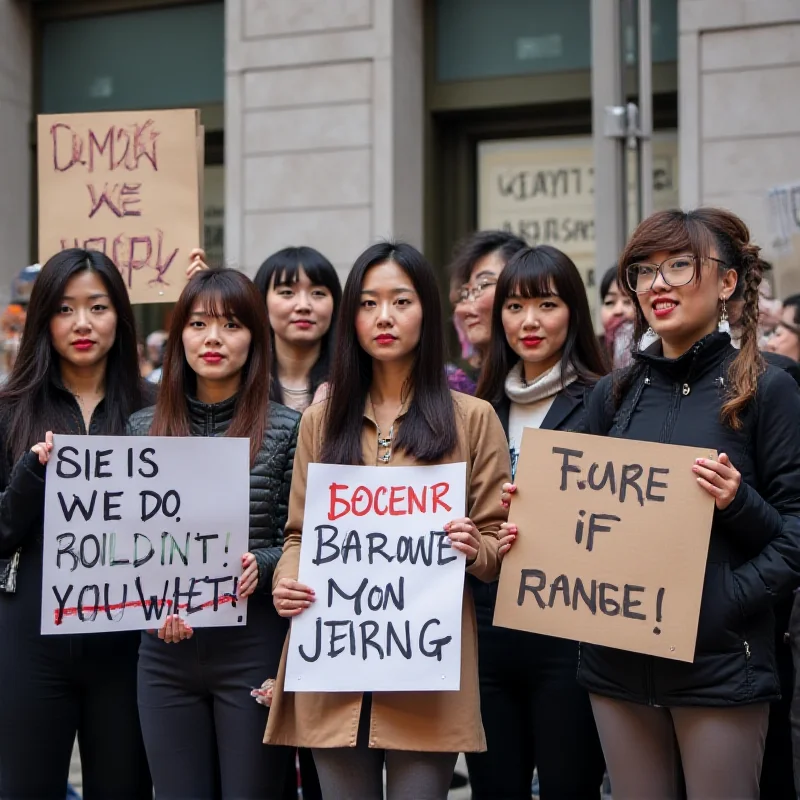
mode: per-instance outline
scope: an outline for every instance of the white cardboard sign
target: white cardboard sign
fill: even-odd
[[[46,474],[41,634],[87,633],[158,628],[165,616],[178,610],[193,627],[246,625],[247,602],[235,599],[243,555],[249,548],[249,440],[222,437],[208,438],[77,436],[56,435]]]
[[[371,467],[310,464],[298,580],[316,591],[316,603],[292,620],[285,686],[287,691],[439,691],[460,689],[461,655],[461,627],[465,556],[452,548],[442,526],[466,513],[466,467],[465,463],[417,467]]]

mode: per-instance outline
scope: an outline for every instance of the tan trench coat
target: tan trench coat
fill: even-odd
[[[469,752],[487,749],[480,713],[476,620],[472,595],[465,581],[462,616],[461,690],[452,692],[375,692],[372,703],[369,744],[373,748],[438,752]],[[490,404],[460,393],[453,393],[458,433],[458,448],[439,463],[467,462],[468,515],[482,534],[479,555],[466,571],[485,581],[495,581],[499,573],[497,531],[507,515],[500,502],[500,486],[511,478],[508,446],[501,424]],[[295,693],[284,690],[287,649],[285,645],[264,741],[264,743],[319,748],[352,747],[356,745],[362,693]],[[320,459],[325,403],[309,407],[301,422],[294,468],[284,551],[274,573],[273,586],[283,577],[297,579],[306,492],[307,465]],[[364,465],[384,466],[378,460],[377,427],[369,405],[365,412],[362,439]],[[395,450],[388,466],[414,466],[414,460]]]

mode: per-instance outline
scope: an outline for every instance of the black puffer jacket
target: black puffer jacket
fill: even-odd
[[[259,568],[259,589],[270,593],[272,574],[282,552],[284,531],[288,510],[288,502],[300,415],[284,406],[270,400],[268,411],[268,425],[262,446],[250,473],[250,521],[249,550],[255,555]],[[216,404],[205,404],[190,396],[187,398],[192,436],[223,436],[232,422],[237,396]],[[151,407],[136,413],[129,419],[128,430],[130,435],[148,435],[153,419],[155,408]]]
[[[743,416],[743,428],[737,432],[720,421],[728,368],[736,353],[727,334],[712,333],[675,361],[661,357],[660,342],[636,356],[643,368],[615,414],[611,409],[612,382],[610,376],[600,381],[588,404],[588,433],[713,449],[726,453],[743,478],[735,499],[724,511],[714,513],[700,613],[695,660],[687,663],[583,644],[578,680],[591,692],[639,703],[669,706],[721,706],[770,701],[780,696],[775,664],[773,604],[800,584],[800,393],[794,380],[784,371],[770,365],[760,379],[756,397]]]

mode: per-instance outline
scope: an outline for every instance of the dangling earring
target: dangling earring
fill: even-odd
[[[722,301],[722,306],[718,323],[718,331],[721,333],[730,334],[731,331],[729,321],[726,305],[726,300],[723,296]]]

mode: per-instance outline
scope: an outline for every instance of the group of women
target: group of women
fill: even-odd
[[[462,247],[453,265],[460,284],[455,314],[472,347],[467,359],[445,366],[443,318],[435,274],[421,253],[406,244],[376,243],[357,258],[342,292],[334,267],[310,247],[285,250],[267,260],[253,282],[234,270],[204,270],[200,252],[172,317],[160,392],[152,399],[138,379],[133,313],[122,280],[112,262],[94,251],[66,250],[46,264],[34,288],[18,361],[0,396],[0,557],[8,557],[0,617],[0,798],[62,799],[75,732],[82,756],[85,798],[151,798],[151,777],[158,800],[185,798],[283,798],[296,791],[295,752],[301,750],[303,788],[329,798],[382,798],[416,798],[446,798],[458,752],[466,752],[474,798],[528,799],[536,767],[542,798],[596,798],[606,768],[615,798],[678,797],[683,783],[689,798],[757,798],[770,702],[778,697],[772,605],[800,585],[800,396],[792,377],[765,362],[758,348],[758,287],[762,265],[745,224],[727,211],[702,209],[656,213],[636,229],[607,288],[607,341],[597,340],[580,274],[568,256],[549,246],[532,247],[501,232],[478,233]],[[506,522],[522,431],[526,426],[716,449],[720,458],[685,465],[716,503],[694,663],[688,664],[491,626],[500,564],[517,536],[549,534]],[[250,544],[243,557],[239,595],[251,597],[246,627],[192,630],[181,617],[168,617],[157,632],[40,637],[44,469],[52,449],[52,433],[179,436],[231,435],[251,439]],[[461,687],[457,692],[291,693],[283,686],[287,621],[313,607],[316,589],[297,582],[309,462],[387,466],[467,462],[467,514],[446,524],[453,547],[466,553]],[[608,375],[613,332],[629,319],[631,364]],[[740,297],[739,350],[731,346],[727,306]],[[269,709],[250,696],[268,678],[276,678]]]

